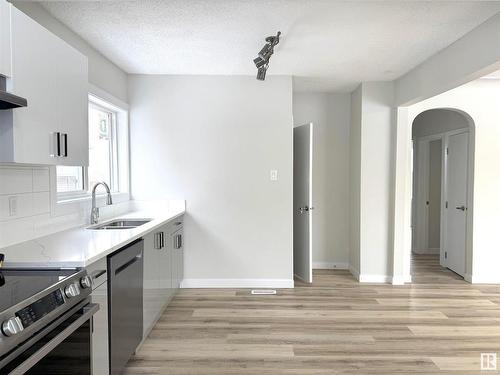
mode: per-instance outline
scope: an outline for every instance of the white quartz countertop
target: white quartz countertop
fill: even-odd
[[[174,207],[166,210],[144,210],[132,212],[111,219],[103,220],[102,223],[121,218],[153,219],[149,222],[133,229],[93,230],[86,228],[90,225],[74,228],[17,244],[0,250],[5,256],[4,267],[66,268],[85,267],[143,236],[185,213],[185,207]]]

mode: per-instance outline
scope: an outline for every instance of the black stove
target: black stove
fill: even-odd
[[[10,361],[26,342],[31,341],[44,330],[71,310],[89,303],[89,298],[92,288],[91,280],[86,271],[78,269],[14,269],[0,268],[0,374],[3,366]]]
[[[78,271],[74,269],[50,270],[16,269],[0,269],[0,312],[1,312],[23,301],[61,281],[75,274]]]

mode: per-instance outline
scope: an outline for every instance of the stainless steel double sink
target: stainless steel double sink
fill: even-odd
[[[86,229],[97,230],[107,230],[128,229],[133,229],[152,221],[152,219],[117,219],[111,221],[89,227]]]

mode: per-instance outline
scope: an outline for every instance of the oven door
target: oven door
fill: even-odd
[[[91,356],[92,317],[99,309],[99,305],[84,301],[53,322],[22,345],[8,357],[14,357],[5,367],[0,369],[0,374],[91,374]]]

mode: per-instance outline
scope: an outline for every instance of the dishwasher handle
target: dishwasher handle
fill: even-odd
[[[139,254],[134,257],[116,268],[114,274],[115,276],[119,274],[131,266],[142,258],[142,254]]]

